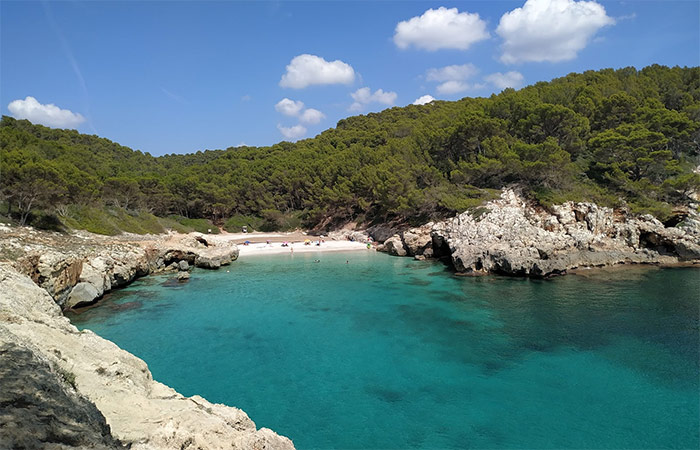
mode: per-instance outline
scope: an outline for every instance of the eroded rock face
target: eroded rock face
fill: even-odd
[[[191,265],[209,269],[216,269],[237,259],[239,252],[237,246],[231,242],[210,237],[206,239],[194,233],[191,235],[178,236],[170,239],[156,238],[154,242],[142,245],[127,242],[123,243],[111,243],[102,245],[98,242],[82,248],[77,244],[75,249],[53,250],[47,245],[39,245],[27,255],[19,259],[14,265],[19,271],[28,275],[41,287],[45,289],[64,310],[93,303],[112,289],[127,285],[137,278],[152,273],[167,270],[189,270]]]
[[[445,221],[406,231],[389,239],[392,248],[404,247],[406,255],[440,256],[448,253],[457,271],[470,273],[500,273],[512,275],[542,277],[564,273],[569,269],[579,267],[602,266],[623,263],[671,263],[700,260],[700,229],[696,213],[691,213],[679,226],[667,228],[652,216],[632,217],[595,204],[569,202],[551,207],[551,213],[529,203],[515,191],[506,188],[499,199],[485,205],[485,212],[476,218],[467,212]],[[403,256],[400,251],[392,251],[386,246],[390,253]]]
[[[50,364],[28,349],[8,340],[9,336],[0,339],[0,410],[0,447],[5,448],[40,449],[49,448],[72,449],[120,449],[125,448],[113,437],[104,417],[94,404],[84,397],[80,396],[71,385],[71,372],[61,373],[51,369]]]
[[[213,404],[198,396],[187,398],[168,387],[153,380],[146,364],[141,360],[89,331],[79,331],[61,314],[61,310],[52,297],[29,278],[16,272],[5,263],[0,268],[0,284],[4,287],[0,292],[0,345],[15,345],[27,349],[59,371],[71,374],[71,381],[78,393],[86,397],[104,416],[113,436],[136,450],[185,448],[228,449],[292,449],[294,444],[290,440],[264,428],[258,430],[245,413],[237,408]],[[60,413],[58,419],[68,421],[72,416]],[[3,380],[2,392],[7,386]],[[74,434],[67,428],[66,433]]]
[[[390,254],[396,256],[407,256],[407,251],[405,247],[402,239],[400,235],[394,235],[385,241],[382,248]]]

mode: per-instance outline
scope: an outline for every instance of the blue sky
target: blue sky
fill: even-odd
[[[106,137],[129,147],[156,155],[247,145],[269,145],[279,141],[313,137],[345,117],[409,104],[426,95],[452,101],[467,96],[486,96],[507,86],[518,87],[584,70],[654,64],[692,66],[700,65],[700,1],[629,1],[625,2],[554,0],[431,2],[370,1],[288,2],[42,2],[0,1],[0,100],[3,114]]]

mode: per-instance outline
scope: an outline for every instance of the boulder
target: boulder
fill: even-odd
[[[423,255],[427,249],[432,249],[432,241],[431,230],[434,223],[429,223],[419,228],[413,228],[405,232],[401,235],[403,242],[403,244],[409,256]]]
[[[180,271],[188,271],[189,269],[189,265],[187,261],[183,260],[182,260],[178,263],[178,267]]]
[[[179,273],[178,271],[177,280],[180,282],[185,282],[189,280],[190,278],[190,273],[187,271],[180,271]]]
[[[384,242],[383,246],[383,250],[391,255],[398,256],[407,256],[407,251],[404,245],[403,241],[398,234],[391,237]]]
[[[101,295],[96,287],[92,284],[88,282],[80,282],[73,287],[64,304],[64,309],[69,309],[81,306],[85,306],[97,300]]]
[[[196,258],[194,263],[196,267],[208,269],[217,269],[222,265],[230,264],[230,263],[238,258],[239,252],[238,248],[235,244],[231,244],[224,246],[209,247],[205,250],[201,250]]]

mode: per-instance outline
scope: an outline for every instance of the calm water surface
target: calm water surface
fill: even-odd
[[[186,395],[200,394],[211,401],[241,407],[255,422],[292,438],[298,448],[699,448],[699,335],[700,271],[696,269],[627,269],[605,272],[595,271],[544,281],[496,277],[456,278],[440,264],[367,252],[246,257],[219,271],[195,271],[189,284],[176,285],[163,276],[148,277],[110,295],[100,307],[71,318],[79,328],[89,328],[145,360],[156,378]]]

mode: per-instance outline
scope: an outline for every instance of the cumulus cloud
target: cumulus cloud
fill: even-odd
[[[304,107],[304,103],[300,101],[295,101],[288,98],[284,98],[278,102],[275,106],[275,110],[285,115],[294,117],[298,116]]]
[[[431,68],[426,73],[426,80],[440,82],[436,89],[439,94],[444,94],[448,95],[466,91],[472,88],[479,87],[479,85],[473,85],[466,82],[480,71],[472,64],[465,64],[463,65],[453,65],[440,68]]]
[[[453,65],[440,68],[432,68],[427,71],[426,78],[429,81],[436,81],[441,82],[448,81],[465,80],[473,76],[478,73],[478,69],[472,64],[465,64],[463,65]]]
[[[381,103],[387,105],[393,105],[397,97],[396,92],[386,92],[381,89],[379,89],[372,93],[370,87],[363,87],[350,94],[354,101],[350,108],[351,111],[359,111],[365,106],[370,103]]]
[[[277,127],[280,132],[285,138],[293,140],[301,137],[306,134],[307,130],[304,126],[300,125],[289,127],[285,127],[278,123]]]
[[[317,124],[326,117],[321,111],[311,108],[307,108],[309,109],[304,110],[300,117],[300,122],[308,124]]]
[[[66,109],[62,109],[53,104],[40,104],[34,97],[28,96],[23,100],[19,99],[9,102],[8,109],[16,119],[26,119],[35,124],[39,124],[51,127],[66,128],[75,128],[86,120],[82,115]]]
[[[595,33],[602,27],[614,24],[615,20],[607,15],[604,7],[595,1],[553,0],[527,0],[523,6],[506,13],[501,18],[496,32],[503,40],[501,62],[508,64],[523,62],[556,62],[574,59],[579,51],[584,49]]]
[[[447,81],[437,86],[436,92],[440,94],[449,95],[464,92],[474,87],[473,85],[460,81],[452,80],[451,81]]]
[[[502,90],[508,88],[512,88],[516,89],[522,86],[524,78],[522,74],[516,71],[508,71],[510,72],[502,73],[498,72],[488,75],[484,77],[485,81],[491,84],[497,88]]]
[[[354,82],[355,78],[355,71],[350,65],[342,61],[338,60],[330,62],[316,55],[304,54],[295,57],[291,60],[290,64],[286,66],[286,72],[282,77],[279,84],[281,87],[299,89],[312,85],[341,84],[350,84]]]
[[[475,13],[459,12],[457,8],[448,9],[444,7],[436,9],[429,9],[422,15],[397,23],[393,40],[399,48],[406,49],[412,45],[417,48],[432,51],[440,49],[453,49],[466,50],[474,43],[491,37],[486,29],[486,23]]]
[[[434,96],[428,95],[423,95],[417,99],[411,104],[416,105],[424,105],[429,103],[435,100]]]
[[[304,109],[304,103],[301,101],[296,101],[286,98],[284,98],[275,105],[275,109],[282,114],[292,117],[298,117],[300,122],[303,123],[313,125],[317,124],[326,117],[321,111],[311,108]],[[300,129],[296,127],[286,128],[286,133],[294,133],[293,128]],[[284,131],[281,132],[288,137],[294,137],[292,136],[287,136]],[[304,134],[306,131],[304,128]]]

